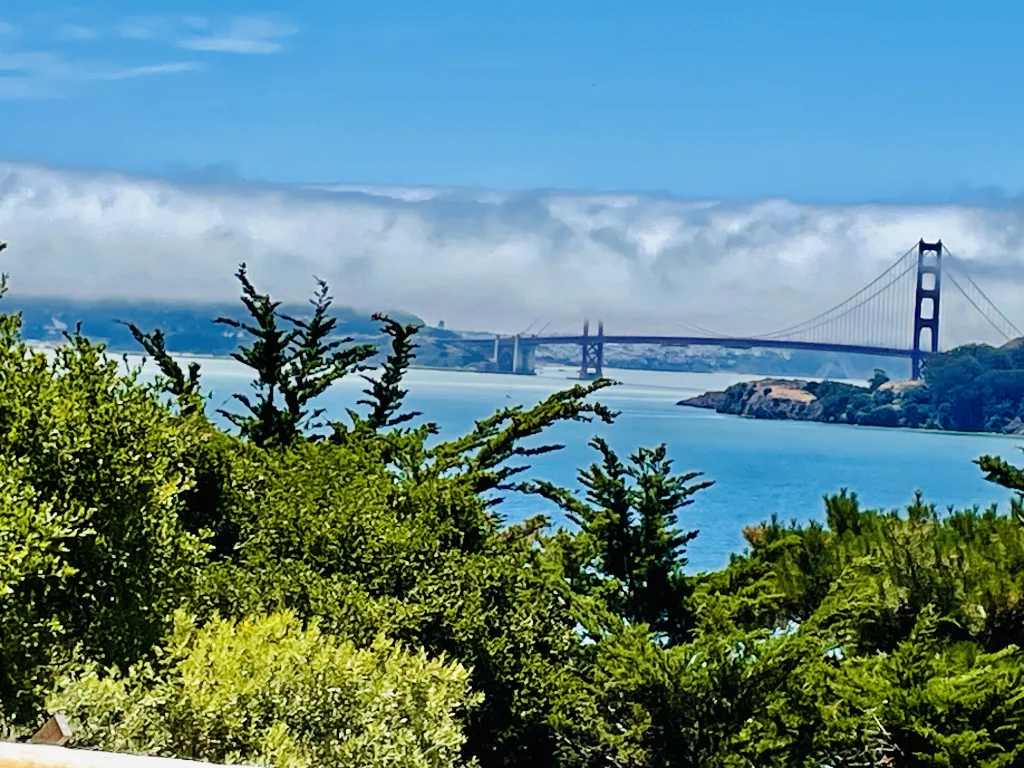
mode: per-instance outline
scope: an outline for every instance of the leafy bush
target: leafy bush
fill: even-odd
[[[49,686],[50,664],[79,644],[92,656],[110,663],[130,663],[146,653],[164,635],[172,609],[188,600],[208,551],[202,532],[184,530],[188,493],[196,487],[195,461],[205,455],[216,433],[203,417],[179,418],[167,410],[157,391],[139,382],[136,372],[118,373],[118,363],[104,359],[102,349],[75,335],[48,360],[45,355],[28,351],[18,337],[18,317],[0,318],[0,570],[0,699],[9,718],[36,717],[41,692]]]
[[[275,614],[238,623],[216,619],[196,629],[190,616],[178,613],[172,634],[153,660],[135,664],[123,674],[115,669],[105,673],[93,662],[77,675],[65,680],[48,704],[50,710],[70,713],[78,744],[110,750],[180,757],[224,763],[244,761],[287,768],[388,766],[415,768],[446,768],[458,764],[464,739],[458,718],[480,698],[469,691],[467,670],[457,664],[411,652],[381,638],[365,649],[322,633],[314,622],[305,627],[291,614]]]

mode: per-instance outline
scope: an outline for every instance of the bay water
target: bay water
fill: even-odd
[[[865,507],[891,509],[905,506],[918,488],[941,509],[997,504],[1005,510],[1010,493],[985,481],[973,460],[984,454],[996,454],[1015,462],[1020,438],[739,418],[677,405],[677,400],[755,377],[747,375],[608,370],[605,375],[622,383],[594,397],[620,413],[614,424],[562,423],[531,443],[554,442],[566,445],[563,450],[527,460],[532,469],[522,477],[545,479],[575,489],[577,471],[599,457],[586,443],[595,435],[602,436],[624,457],[639,446],[652,447],[664,442],[677,471],[699,471],[715,483],[681,511],[681,526],[701,532],[689,546],[689,570],[698,571],[724,567],[731,552],[743,550],[742,528],[777,514],[784,520],[823,519],[823,496],[846,488],[857,493]],[[533,404],[556,391],[577,384],[569,367],[547,367],[531,377],[442,370],[412,369],[406,379],[408,407],[441,426],[441,439],[459,436],[500,407]],[[239,409],[229,395],[249,392],[247,371],[231,360],[202,360],[204,389],[213,393],[207,409]],[[556,524],[569,524],[557,509],[537,497],[508,494],[497,510],[512,522],[540,513],[549,514]],[[329,418],[344,419],[346,408],[354,407],[366,384],[355,376],[337,383],[320,400]]]

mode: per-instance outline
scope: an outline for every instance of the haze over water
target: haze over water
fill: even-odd
[[[716,483],[696,496],[695,503],[681,511],[681,526],[701,531],[689,550],[690,570],[710,570],[726,564],[730,553],[743,550],[742,528],[777,514],[785,520],[823,519],[823,495],[847,488],[857,492],[865,506],[885,509],[905,506],[918,488],[939,508],[1009,503],[1009,492],[985,482],[972,460],[989,452],[1015,461],[1019,438],[746,419],[675,405],[679,399],[754,377],[750,375],[682,373],[609,370],[605,374],[623,384],[598,393],[600,400],[621,413],[614,424],[562,424],[548,432],[545,442],[564,443],[564,450],[532,459],[530,476],[576,488],[577,469],[594,461],[598,454],[586,445],[591,436],[602,435],[623,456],[640,446],[653,447],[665,441],[677,471],[699,470]],[[571,368],[547,367],[534,377],[413,369],[407,376],[408,406],[441,426],[441,437],[456,437],[499,408],[517,404],[529,406],[553,392],[573,384]],[[232,392],[248,392],[247,372],[231,360],[203,360],[203,389],[214,392],[207,409],[236,407],[228,401]],[[511,494],[497,509],[512,522],[541,512],[552,516],[556,523],[566,524],[564,516],[542,499]],[[334,386],[321,400],[330,418],[345,419],[345,408],[354,406],[365,383],[354,376]]]

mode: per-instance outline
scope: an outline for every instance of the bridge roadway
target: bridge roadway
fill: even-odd
[[[537,348],[543,346],[567,345],[580,347],[582,352],[581,377],[588,378],[601,374],[603,363],[603,346],[610,344],[678,346],[713,346],[737,349],[751,349],[755,348],[834,352],[911,359],[917,358],[918,364],[929,356],[927,351],[883,346],[742,337],[667,336],[653,335],[580,335],[551,336],[505,336],[475,337],[443,340],[443,344],[487,352],[496,372],[528,374],[534,373],[534,357]]]
[[[739,349],[763,348],[814,351],[827,351],[889,357],[913,358],[915,353],[912,349],[824,342],[815,342],[780,339],[766,339],[735,337],[710,337],[631,335],[567,335],[563,336],[519,336],[519,345],[524,348],[560,345],[609,344],[679,346],[714,346]],[[466,338],[445,340],[445,343],[461,346],[492,348],[497,339],[506,344],[514,342],[515,336],[494,336],[483,338]],[[922,349],[918,354],[923,358],[930,354]]]

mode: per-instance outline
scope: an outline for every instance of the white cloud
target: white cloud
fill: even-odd
[[[153,65],[127,66],[71,59],[57,53],[44,51],[24,51],[9,53],[0,53],[0,99],[35,99],[58,98],[68,95],[69,84],[90,81],[117,81],[146,76],[194,71],[201,67],[197,62],[167,62]]]
[[[0,75],[4,75],[11,83],[22,82],[29,85],[38,81],[47,81],[70,77],[74,71],[74,67],[58,55],[48,52],[22,52],[4,53],[0,52]]]
[[[283,48],[282,40],[295,34],[299,29],[290,23],[263,16],[238,16],[232,18],[224,25],[208,29],[207,34],[184,37],[177,41],[178,46],[197,51],[245,54],[270,54],[280,52]]]
[[[771,199],[742,205],[637,195],[542,192],[510,193],[438,188],[342,187],[327,189],[181,184],[109,174],[87,174],[0,163],[0,238],[11,243],[5,262],[15,293],[200,301],[235,297],[234,266],[246,260],[256,281],[284,300],[307,298],[314,274],[328,279],[339,302],[368,309],[406,309],[448,326],[517,332],[538,318],[551,331],[576,330],[583,315],[602,316],[608,333],[679,332],[675,322],[697,324],[733,334],[756,333],[798,322],[834,305],[871,280],[920,238],[941,238],[960,256],[971,260],[975,280],[1018,326],[1024,325],[1017,299],[1024,287],[1024,210],[955,206],[818,206]],[[984,323],[957,309],[947,288],[943,316],[956,319],[957,341],[986,340]]]
[[[73,24],[59,24],[54,31],[55,38],[59,40],[72,41],[83,41],[96,39],[99,35],[98,31],[92,28]]]
[[[96,71],[90,75],[88,79],[105,80],[123,80],[152,75],[169,74],[198,71],[202,66],[196,62],[172,62],[163,64],[116,68]]]
[[[60,94],[43,83],[22,77],[7,76],[0,73],[0,101],[11,100],[41,100],[58,98]]]
[[[155,16],[132,16],[124,19],[118,26],[117,31],[124,38],[140,40],[152,39],[167,33],[169,29],[169,24],[164,18]]]
[[[240,15],[218,19],[212,19],[205,16],[189,15],[181,17],[161,16],[135,16],[126,18],[118,25],[118,34],[129,39],[171,42],[179,47],[195,51],[244,54],[272,54],[284,50],[284,40],[298,33],[298,27],[282,19],[268,15]]]

